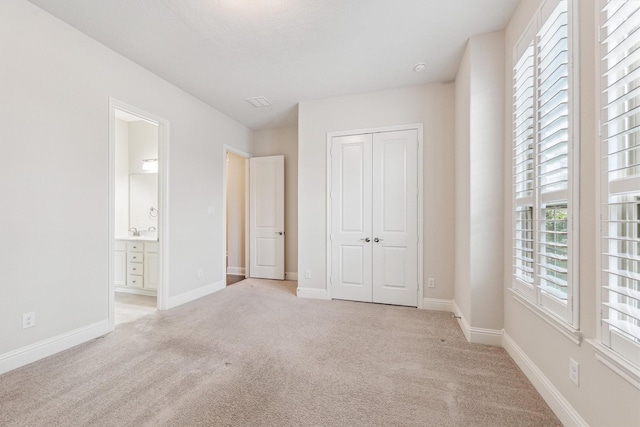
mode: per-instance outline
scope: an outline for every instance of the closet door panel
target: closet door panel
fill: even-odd
[[[417,158],[418,148],[417,130],[378,133],[373,135],[372,214],[373,239],[372,261],[373,271],[372,296],[373,302],[412,306],[417,306],[418,273],[417,268]]]
[[[371,178],[372,150],[372,135],[356,135],[354,136],[334,137],[332,141],[331,154],[331,223],[331,294],[332,298],[371,302],[372,298],[372,246],[371,237],[372,219],[371,206],[372,182]]]

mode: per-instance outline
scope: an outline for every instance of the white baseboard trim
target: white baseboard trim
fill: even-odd
[[[297,290],[297,296],[300,298],[314,299],[327,300],[328,298],[327,289],[302,288],[298,287]]]
[[[243,267],[227,267],[227,271],[226,274],[231,275],[239,275],[244,276],[245,274],[245,268]]]
[[[115,288],[115,292],[119,292],[133,294],[151,296],[157,296],[157,292],[156,290],[152,290],[136,288],[133,288],[117,286]]]
[[[285,272],[285,280],[292,281],[297,281],[298,279],[298,273],[296,272]]]
[[[0,374],[4,373],[76,346],[83,343],[109,333],[109,321],[105,320],[88,325],[53,337],[18,349],[2,355],[0,355]]]
[[[453,312],[453,300],[449,300],[429,298],[423,298],[423,303],[421,308],[426,310],[439,311],[449,312]]]
[[[214,293],[223,289],[227,286],[224,280],[222,280],[200,288],[195,289],[191,291],[186,292],[179,295],[168,298],[167,309],[170,309],[195,300],[210,294]]]
[[[569,426],[589,426],[586,422],[553,384],[506,332],[502,335],[503,341],[503,346],[508,353],[530,381],[563,424]]]
[[[474,327],[470,326],[467,320],[464,316],[454,300],[453,303],[453,312],[457,318],[458,322],[467,341],[473,343],[496,346],[502,346],[502,342],[503,330],[497,330]]]

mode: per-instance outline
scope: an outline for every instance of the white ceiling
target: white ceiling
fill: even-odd
[[[251,128],[256,129],[295,125],[297,121],[297,103],[301,101],[427,83],[453,80],[467,40],[471,35],[504,29],[519,0],[29,0],[35,4],[100,42]],[[264,96],[272,103],[271,107],[255,109],[244,98]],[[413,65],[424,61],[428,68],[420,73],[413,72]]]

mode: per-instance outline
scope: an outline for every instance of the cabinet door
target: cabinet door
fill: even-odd
[[[126,286],[126,251],[114,251],[114,286]]]
[[[144,261],[144,288],[156,290],[158,285],[159,279],[159,262],[157,253],[146,253]]]

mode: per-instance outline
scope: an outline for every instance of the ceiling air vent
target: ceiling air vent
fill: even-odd
[[[261,96],[259,97],[247,98],[246,101],[250,103],[253,107],[260,108],[267,107],[272,105],[270,101],[268,101],[265,97]]]

